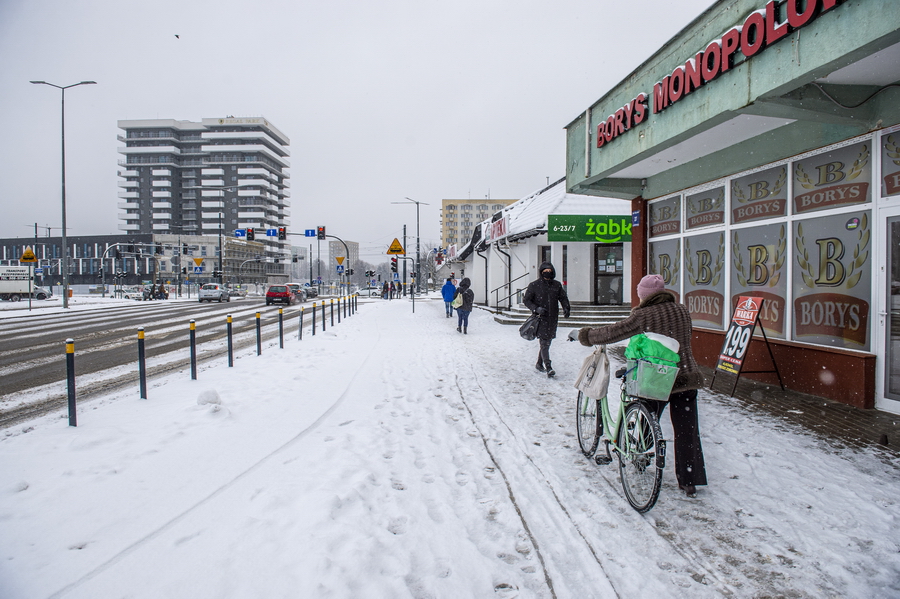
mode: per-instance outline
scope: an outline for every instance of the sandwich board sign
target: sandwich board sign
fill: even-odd
[[[730,325],[726,332],[722,349],[719,354],[710,388],[712,389],[719,372],[735,377],[731,391],[733,397],[741,373],[775,373],[783,391],[784,387],[772,351],[759,318],[759,314],[763,306],[764,298],[753,296],[740,296],[735,307]],[[773,365],[774,370],[762,371],[743,371],[745,359],[757,325],[758,325]]]

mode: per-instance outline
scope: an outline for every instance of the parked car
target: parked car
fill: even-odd
[[[127,287],[122,287],[114,290],[114,295],[119,298],[130,299],[134,299],[138,300],[143,299],[143,290],[136,286],[129,286]]]
[[[215,300],[221,303],[223,301],[229,302],[230,298],[228,290],[223,285],[212,283],[202,285],[199,291],[199,302],[202,302],[206,301],[211,302]]]
[[[304,286],[304,289],[307,293],[307,298],[317,298],[318,296],[318,291],[317,287],[313,286]]]
[[[243,289],[230,288],[228,291],[229,297],[233,297],[242,298],[247,296],[247,290],[242,288]]]
[[[287,305],[293,305],[295,297],[293,291],[286,285],[273,285],[268,288],[266,295],[266,306],[270,305],[274,303],[284,303]]]
[[[307,301],[307,292],[300,284],[296,283],[289,283],[285,285],[287,285],[293,292],[296,300],[301,303]]]
[[[38,300],[42,300],[47,299],[52,296],[52,292],[47,288],[39,286],[34,286],[32,292],[33,297]]]
[[[366,287],[359,290],[358,294],[363,297],[381,297],[382,293],[382,287]]]

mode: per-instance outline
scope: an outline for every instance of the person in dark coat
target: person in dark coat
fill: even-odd
[[[538,371],[546,372],[548,377],[554,377],[556,371],[552,370],[549,349],[557,330],[560,304],[563,309],[563,316],[568,319],[570,312],[570,305],[565,289],[561,283],[555,280],[556,270],[550,262],[545,262],[540,265],[539,272],[539,278],[528,285],[524,295],[523,302],[534,314],[538,314],[540,318],[537,334],[540,346],[538,359],[535,366]]]
[[[462,333],[467,334],[468,320],[474,304],[474,293],[470,288],[471,283],[468,277],[462,279],[459,286],[455,292],[455,296],[462,296],[462,305],[456,309],[458,317],[458,324],[457,331]]]
[[[613,324],[596,328],[586,327],[579,330],[578,339],[585,346],[611,343],[629,338],[642,333],[651,332],[667,336],[679,342],[679,369],[668,401],[674,433],[674,448],[676,477],[680,488],[690,497],[696,496],[696,486],[707,484],[705,466],[699,432],[699,425],[697,409],[697,390],[705,386],[704,378],[692,353],[692,321],[687,307],[677,302],[673,293],[664,288],[664,279],[657,274],[644,276],[636,288],[640,302],[628,318]],[[661,416],[668,403],[651,401],[647,404],[655,404],[657,416]]]
[[[445,303],[446,318],[451,318],[453,314],[453,308],[451,304],[456,294],[456,287],[450,278],[448,278],[443,286],[441,290],[442,297]]]

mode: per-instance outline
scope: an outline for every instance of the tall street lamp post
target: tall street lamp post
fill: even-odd
[[[420,268],[420,241],[419,218],[419,205],[430,205],[426,203],[414,200],[408,197],[405,198],[405,199],[416,204],[416,221],[417,227],[416,250],[415,270],[416,276],[416,282],[415,289],[421,292],[420,275],[421,275]],[[404,202],[391,202],[395,204],[401,204]]]
[[[61,268],[63,276],[63,307],[68,309],[69,282],[68,273],[69,266],[67,240],[66,200],[65,159],[65,90],[76,86],[92,84],[96,84],[96,81],[84,81],[74,84],[66,86],[61,86],[43,81],[29,81],[33,84],[44,84],[61,90],[61,130],[62,148],[61,189],[62,211],[62,234],[61,238],[63,267]]]

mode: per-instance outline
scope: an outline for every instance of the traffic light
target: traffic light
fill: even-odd
[[[254,228],[251,227],[246,229],[246,240],[251,241],[255,240],[255,232]]]
[[[398,260],[396,257],[392,257],[391,260],[391,272],[395,273],[398,272]]]
[[[287,233],[286,228],[287,227],[278,227],[278,240],[286,240]]]
[[[114,253],[115,259],[120,259],[121,257],[121,253],[118,247],[116,249],[115,247]]]
[[[187,273],[187,269],[186,267],[182,267],[181,271],[183,275],[186,275]]]
[[[163,254],[163,249],[162,244],[157,243],[156,245],[155,243],[155,254],[159,255]]]
[[[351,267],[347,272],[348,276],[350,276],[354,274],[354,271]]]
[[[317,239],[320,240],[324,240],[326,237],[326,230],[324,226],[321,226],[317,227]]]

